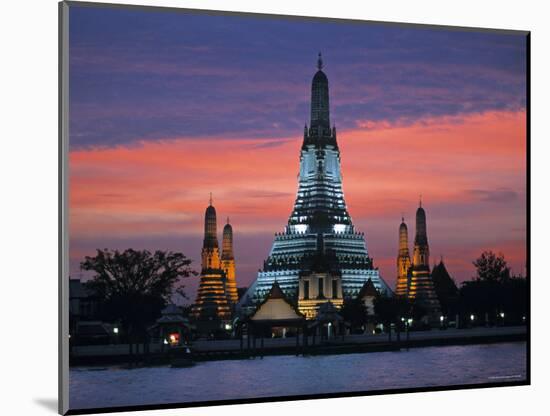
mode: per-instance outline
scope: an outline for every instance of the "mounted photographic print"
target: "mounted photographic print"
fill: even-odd
[[[60,413],[69,414],[349,396],[529,384],[529,32],[72,2],[60,2],[60,217]]]

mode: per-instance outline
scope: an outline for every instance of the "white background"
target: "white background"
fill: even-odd
[[[42,415],[55,413],[57,390],[57,142],[57,5],[55,0],[2,1],[0,12],[0,159],[1,201],[0,249],[1,367],[0,406],[2,414]],[[240,415],[314,413],[322,415],[335,414],[395,414],[401,411],[411,415],[497,415],[548,414],[549,328],[550,324],[548,256],[549,186],[548,152],[550,111],[548,107],[550,67],[550,27],[544,1],[469,1],[350,1],[340,0],[328,2],[287,0],[256,2],[249,0],[156,1],[134,0],[142,4],[270,13],[305,15],[528,30],[532,30],[532,278],[532,386],[508,388],[382,396],[148,412],[147,415]]]

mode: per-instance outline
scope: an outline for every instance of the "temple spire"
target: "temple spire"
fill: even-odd
[[[380,275],[368,253],[364,235],[356,231],[346,205],[343,191],[340,155],[336,137],[336,128],[331,122],[329,108],[329,80],[324,71],[323,56],[319,53],[316,68],[311,80],[311,119],[304,124],[304,136],[299,159],[298,188],[294,205],[283,232],[276,233],[272,247],[255,282],[249,289],[243,300],[250,298],[254,303],[263,300],[275,281],[279,282],[282,290],[299,305],[305,293],[304,283],[306,279],[316,298],[320,294],[318,283],[327,289],[327,294],[334,292],[330,289],[336,281],[336,293],[339,299],[355,297],[369,278],[381,292],[392,293]],[[324,273],[325,277],[313,276],[314,272]],[[312,243],[317,236],[317,245]],[[313,304],[318,301],[310,298]],[[311,317],[311,309],[307,309]]]
[[[312,81],[311,96],[311,114],[310,127],[316,136],[330,135],[329,97],[329,89],[327,76],[325,74],[322,70],[323,66],[323,61],[320,53],[319,55],[317,65],[318,70],[314,76]]]
[[[209,197],[209,206],[212,206],[213,205],[212,192],[210,192]]]
[[[236,271],[234,254],[233,249],[233,230],[231,225],[229,222],[229,217],[227,217],[227,223],[224,227],[223,232],[221,266],[225,273],[226,279],[226,288],[225,286],[226,295],[231,303],[235,303],[238,301],[238,297],[236,283]]]
[[[408,229],[404,221],[404,218],[402,218],[402,223],[400,224],[399,231],[399,256],[404,256],[408,257],[409,255],[408,242]]]
[[[408,231],[407,226],[404,221],[404,216],[402,216],[402,221],[399,227],[399,244],[397,260],[397,270],[396,295],[403,296],[408,294],[409,284],[409,271],[411,264],[408,245]]]
[[[204,231],[204,238],[203,247],[206,248],[218,248],[217,235],[216,215],[216,211],[212,203],[212,197],[210,196],[209,206],[207,208],[205,212]]]
[[[429,250],[427,234],[426,218],[426,214],[420,203],[420,205],[416,213],[416,231],[414,245],[415,243],[414,257],[413,262],[415,266],[428,266]]]
[[[424,209],[421,205],[422,202],[420,197],[419,206],[416,213],[416,234],[415,238],[409,290],[408,297],[416,302],[422,307],[425,308],[430,320],[434,321],[439,319],[440,307],[438,298],[434,288],[432,277],[430,272],[429,255],[429,247],[427,235],[426,218],[426,213]]]
[[[222,269],[221,264],[217,238],[216,213],[215,207],[212,204],[212,194],[210,193],[209,205],[205,211],[203,247],[201,253],[201,273],[199,285],[195,302],[191,310],[192,314],[196,319],[209,321],[215,318],[222,320],[229,320],[231,317],[231,311],[225,291],[226,289],[226,275]]]

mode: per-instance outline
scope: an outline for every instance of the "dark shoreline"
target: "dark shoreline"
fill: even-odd
[[[442,346],[486,344],[527,341],[527,331],[519,333],[511,333],[480,335],[461,334],[456,336],[444,337],[432,337],[421,339],[412,338],[407,341],[403,333],[399,342],[394,335],[391,342],[386,341],[378,342],[355,342],[338,339],[323,342],[312,345],[295,347],[295,345],[275,346],[261,348],[239,349],[232,348],[201,350],[195,349],[191,355],[192,361],[198,362],[205,361],[228,360],[237,360],[277,355],[305,355],[305,356],[378,352],[397,351],[415,348]],[[188,358],[190,354],[184,354],[174,351],[162,353],[155,353],[137,356],[123,355],[91,356],[71,356],[70,367],[106,365],[118,365],[123,364],[135,366],[150,366],[171,364],[174,359]]]

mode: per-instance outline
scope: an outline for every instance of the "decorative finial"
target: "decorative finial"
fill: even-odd
[[[419,207],[422,208],[422,194],[420,194],[419,197]]]
[[[404,223],[404,216],[402,213],[402,223]]]
[[[322,55],[320,51],[318,55],[317,66],[318,70],[321,70],[323,68],[323,64]]]
[[[227,219],[227,224],[230,224],[230,220],[228,216]]]
[[[212,206],[212,201],[213,203],[212,196],[212,192],[210,192],[209,203],[210,206]]]

